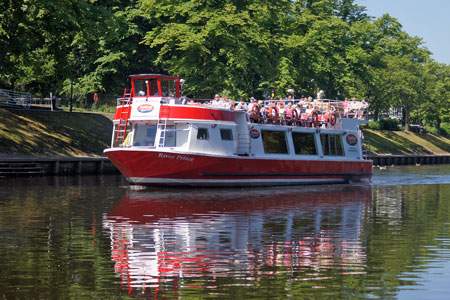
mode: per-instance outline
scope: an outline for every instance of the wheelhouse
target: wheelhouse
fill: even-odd
[[[180,78],[168,76],[157,74],[138,74],[136,75],[130,75],[131,81],[131,97],[180,97]]]

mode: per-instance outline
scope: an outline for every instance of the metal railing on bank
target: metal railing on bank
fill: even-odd
[[[27,92],[23,92],[17,91],[12,90],[0,89],[0,106],[13,107],[20,107],[29,108],[29,107],[31,100],[31,94]]]

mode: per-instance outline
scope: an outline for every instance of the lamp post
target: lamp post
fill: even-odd
[[[70,113],[72,113],[73,96],[73,81],[72,79],[68,80],[70,81],[70,86],[71,84],[70,91]]]

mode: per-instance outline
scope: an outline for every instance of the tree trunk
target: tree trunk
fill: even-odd
[[[410,126],[409,115],[409,111],[407,107],[408,106],[403,106],[403,117],[404,121],[405,129],[406,132],[410,131],[409,124]]]
[[[441,134],[441,122],[442,122],[440,118],[438,116],[436,125],[437,133],[440,134]]]

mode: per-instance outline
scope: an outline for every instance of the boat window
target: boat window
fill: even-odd
[[[146,125],[137,125],[136,128],[134,139],[134,146],[148,146],[153,147],[155,143],[155,140],[157,128],[155,124],[150,126]]]
[[[134,79],[134,90],[135,96],[159,96],[158,87],[156,78],[151,78],[153,79]]]
[[[232,141],[233,139],[233,134],[231,129],[220,129],[221,139],[224,140],[228,140]]]
[[[174,80],[165,79],[161,79],[161,84],[162,96],[166,96],[175,97],[176,95],[176,81]]]
[[[320,137],[321,138],[322,150],[324,155],[337,156],[343,156],[344,154],[342,143],[341,135],[329,134],[321,134]]]
[[[264,150],[265,153],[269,153],[288,154],[288,149],[286,141],[285,132],[286,131],[274,131],[262,130],[262,138]]]
[[[295,154],[304,155],[315,155],[317,154],[317,150],[315,145],[314,134],[314,133],[292,132],[293,144],[294,144]]]
[[[198,128],[197,137],[197,139],[202,140],[208,140],[209,138],[208,129],[206,128]]]
[[[164,133],[164,147],[176,147],[176,130],[175,126],[168,126],[167,125],[166,130]]]

